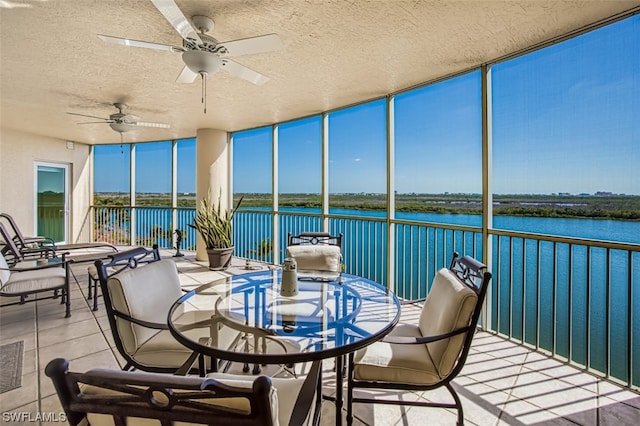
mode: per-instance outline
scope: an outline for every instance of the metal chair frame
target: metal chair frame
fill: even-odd
[[[378,403],[398,405],[449,408],[456,409],[458,414],[458,425],[464,425],[464,418],[462,404],[451,382],[461,371],[466,361],[481,312],[489,283],[491,278],[491,273],[486,271],[487,266],[468,256],[461,257],[455,252],[449,268],[462,283],[473,290],[477,296],[477,302],[468,325],[445,334],[434,336],[427,336],[420,338],[413,338],[388,336],[383,339],[384,342],[399,344],[425,344],[449,338],[459,334],[465,334],[465,340],[460,354],[450,374],[438,382],[430,385],[420,385],[384,382],[373,382],[356,380],[353,376],[354,364],[354,354],[349,354],[349,364],[347,398],[347,425],[353,424],[353,403]],[[455,403],[428,402],[366,398],[357,398],[353,396],[353,389],[358,388],[383,389],[418,391],[432,390],[443,386],[448,390]]]
[[[338,236],[333,236],[329,233],[321,232],[304,232],[297,235],[287,234],[287,246],[296,245],[303,245],[307,244],[316,245],[334,245],[342,247],[342,239],[343,235],[341,232]]]
[[[176,369],[161,367],[151,367],[141,364],[131,357],[124,348],[124,344],[118,332],[117,317],[147,328],[162,330],[169,330],[168,324],[153,323],[132,317],[114,309],[107,285],[108,280],[124,271],[161,260],[158,246],[154,245],[151,250],[141,247],[109,255],[107,260],[98,259],[94,262],[97,270],[101,289],[105,304],[105,307],[116,346],[119,352],[126,362],[123,370],[137,369],[151,372],[185,374],[189,371],[197,358],[199,362],[199,368],[200,374],[205,374],[204,357],[194,352],[183,365]]]
[[[91,370],[85,373],[70,372],[68,360],[56,357],[46,365],[45,372],[52,380],[69,424],[75,426],[86,423],[87,414],[93,413],[111,416],[115,425],[136,424],[127,422],[128,418],[157,419],[161,425],[169,425],[175,422],[202,424],[252,426],[272,426],[273,414],[271,400],[272,380],[266,376],[253,377],[253,387],[247,388],[229,385],[213,378],[186,377],[102,369]],[[299,394],[290,421],[290,425],[299,425],[307,418],[313,405],[313,397],[319,376],[319,363],[315,362],[312,366]],[[242,398],[247,400],[250,408],[248,412],[222,405],[216,405],[211,401],[221,398]],[[314,419],[318,419],[316,411]]]
[[[1,304],[0,307],[4,307],[16,305],[21,305],[31,301],[39,301],[49,299],[57,299],[59,296],[61,300],[60,304],[65,304],[65,319],[71,316],[70,288],[69,275],[70,271],[69,264],[69,260],[65,258],[65,253],[60,256],[60,262],[54,264],[48,263],[46,258],[42,259],[46,262],[43,264],[39,264],[29,268],[15,268],[20,261],[10,265],[8,269],[13,274],[19,274],[23,273],[27,274],[31,271],[35,271],[44,269],[60,267],[65,269],[65,278],[63,283],[59,285],[49,287],[45,289],[38,289],[34,290],[30,288],[21,292],[4,293],[0,288],[0,296],[11,297],[19,297],[19,301],[5,303]],[[43,296],[38,293],[52,292],[52,296]],[[28,299],[29,295],[39,294],[37,298]]]

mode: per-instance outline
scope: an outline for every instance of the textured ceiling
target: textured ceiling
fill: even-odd
[[[639,6],[640,1],[525,1],[277,0],[231,0],[203,1],[175,0],[185,16],[208,15],[217,23],[211,34],[221,42],[276,32],[285,44],[284,50],[238,57],[236,61],[270,77],[270,81],[260,87],[221,71],[208,79],[208,112],[202,113],[200,80],[188,85],[174,82],[183,65],[180,54],[105,43],[95,36],[100,34],[181,46],[181,38],[149,0],[12,0],[32,7],[0,8],[1,127],[92,144],[120,142],[118,134],[105,124],[76,124],[88,120],[65,113],[70,112],[106,117],[115,112],[111,102],[127,102],[130,112],[145,121],[170,123],[171,129],[140,128],[124,134],[126,142],[192,137],[198,128],[214,128],[232,131],[293,119],[375,98],[442,76],[461,71],[558,36]]]

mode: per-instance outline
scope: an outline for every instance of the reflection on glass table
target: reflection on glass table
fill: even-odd
[[[335,358],[336,386],[335,397],[327,397],[336,403],[336,425],[341,424],[344,355],[366,346],[385,336],[399,320],[400,304],[395,295],[377,283],[358,276],[343,274],[335,281],[314,281],[298,280],[298,291],[295,296],[285,297],[281,295],[281,270],[257,272],[227,277],[199,287],[176,300],[169,313],[168,322],[171,333],[183,345],[215,359],[244,363],[244,372],[249,370],[248,364],[254,364],[253,374],[260,373],[260,365],[272,364],[285,365]],[[211,339],[194,339],[194,328],[210,334]],[[202,320],[202,312],[209,312],[208,319]],[[212,362],[212,366],[219,366],[218,362]],[[233,344],[229,345],[230,334]]]
[[[280,296],[281,271],[260,271],[221,279],[202,286],[186,294],[175,303],[169,314],[169,325],[174,337],[186,346],[215,358],[248,363],[275,364],[303,362],[336,357],[359,349],[383,337],[397,322],[400,310],[397,298],[394,294],[375,282],[354,275],[342,274],[338,281],[327,282],[317,281],[298,281],[298,295],[290,297]],[[211,346],[205,346],[190,338],[186,331],[196,327],[211,329]],[[227,345],[218,345],[218,333],[228,333],[229,329],[236,331],[239,344],[231,348]],[[208,321],[193,322],[193,311],[208,311],[213,313]]]

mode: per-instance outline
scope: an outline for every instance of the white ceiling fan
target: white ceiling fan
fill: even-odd
[[[214,21],[209,17],[197,15],[191,18],[192,23],[199,31],[197,32],[178,7],[173,0],[151,0],[156,7],[183,38],[183,42],[181,47],[103,35],[97,35],[101,40],[122,45],[182,53],[182,58],[185,65],[175,81],[182,83],[192,83],[199,74],[202,79],[202,101],[204,105],[204,110],[206,114],[206,77],[222,69],[234,75],[257,85],[261,85],[267,82],[269,78],[228,58],[245,55],[273,51],[284,47],[277,33],[236,40],[221,42],[206,34],[214,28]]]
[[[140,121],[140,118],[134,115],[123,113],[123,110],[128,109],[126,104],[117,102],[112,105],[119,110],[117,113],[112,114],[107,118],[84,114],[69,112],[66,114],[97,119],[102,121],[95,121],[79,123],[77,124],[96,124],[107,123],[115,131],[121,134],[125,132],[129,132],[139,127],[168,128],[171,126],[164,123],[146,122]]]

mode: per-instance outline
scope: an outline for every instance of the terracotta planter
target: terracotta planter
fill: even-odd
[[[207,252],[209,260],[210,269],[215,270],[226,270],[230,264],[234,248],[233,246],[228,248],[221,248],[207,249]]]

